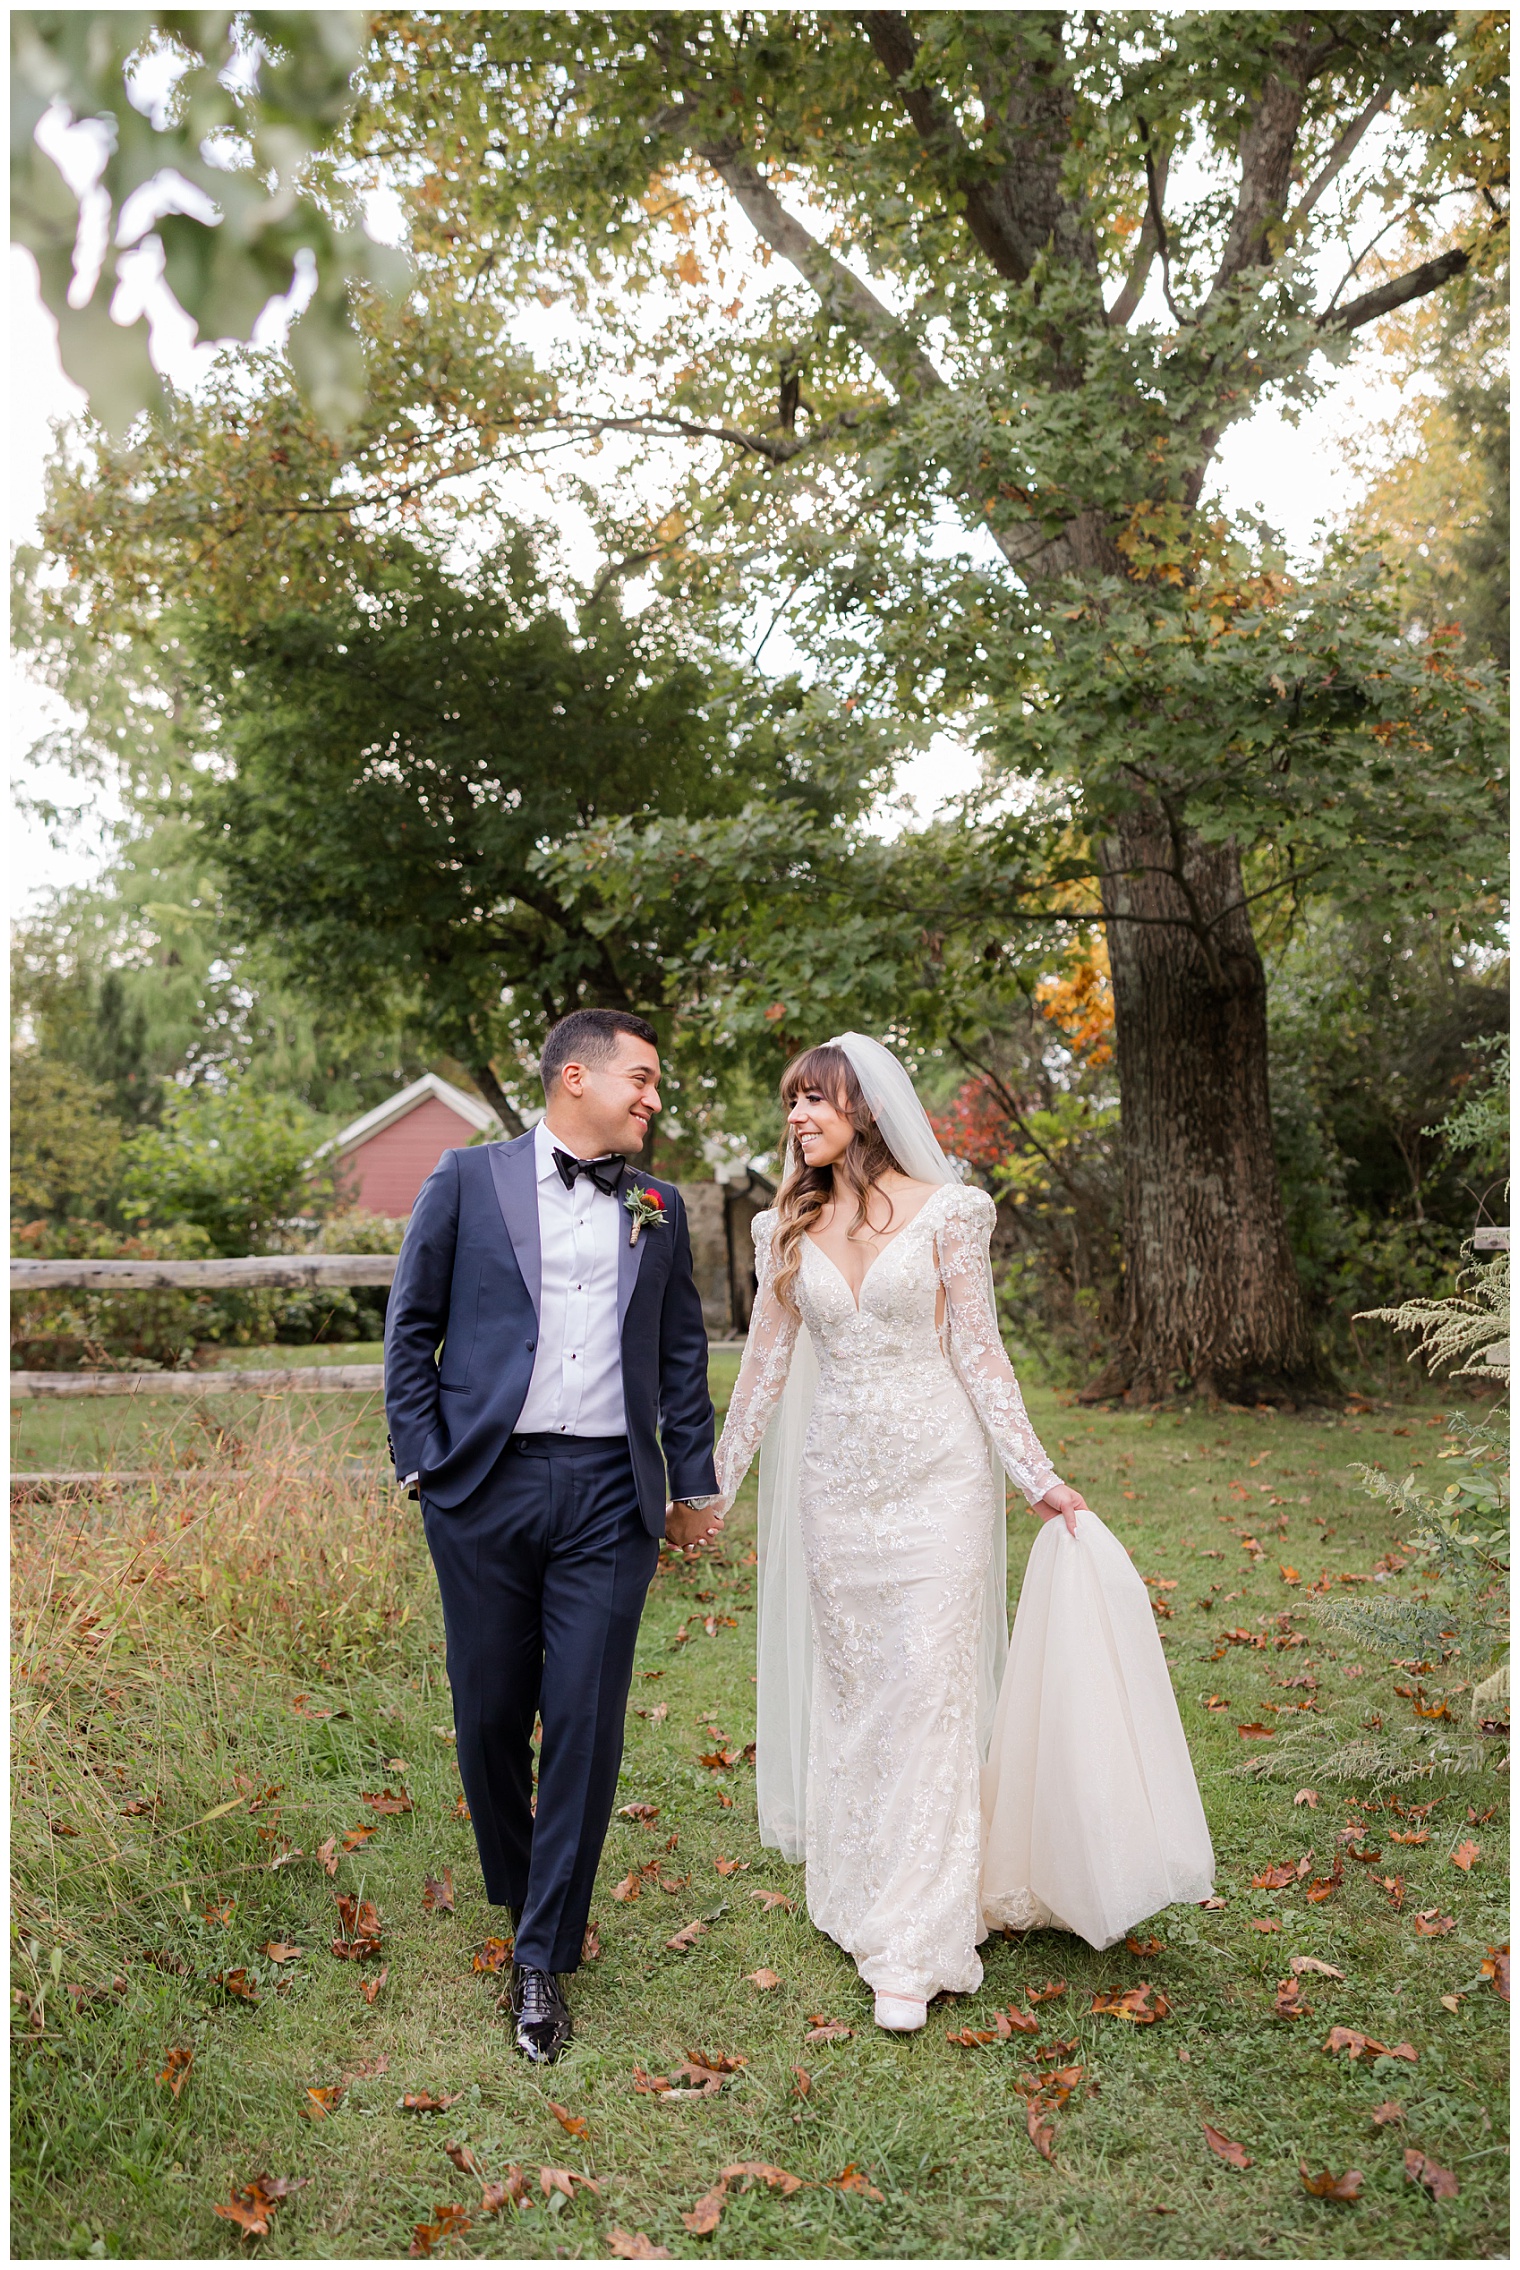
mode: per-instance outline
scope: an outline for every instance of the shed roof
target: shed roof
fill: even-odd
[[[344,1156],[366,1143],[431,1098],[442,1103],[479,1132],[500,1136],[503,1132],[496,1116],[481,1099],[459,1089],[430,1071],[344,1128],[318,1154]]]

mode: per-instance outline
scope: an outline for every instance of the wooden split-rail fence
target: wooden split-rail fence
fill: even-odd
[[[193,1260],[11,1260],[12,1292],[47,1290],[137,1291],[147,1289],[304,1291],[353,1286],[388,1287],[394,1278],[396,1255],[323,1255]],[[281,1392],[322,1393],[381,1392],[384,1368],[380,1363],[249,1367],[191,1371],[11,1371],[11,1400],[92,1397],[172,1397]]]

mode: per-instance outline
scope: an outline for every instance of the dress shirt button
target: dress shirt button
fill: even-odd
[[[530,1353],[536,1350],[536,1341],[530,1339],[525,1344],[526,1348]]]

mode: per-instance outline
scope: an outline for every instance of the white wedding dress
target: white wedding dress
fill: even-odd
[[[996,1924],[1070,1927],[1101,1947],[1170,1902],[1209,1896],[1213,1854],[1146,1589],[1123,1549],[1094,1513],[1045,1523],[1033,1547],[987,1752],[977,1695],[985,1680],[990,1581],[1002,1632],[1003,1468],[1032,1501],[1058,1479],[1030,1425],[991,1307],[988,1244],[996,1209],[986,1193],[944,1181],[867,1269],[858,1304],[837,1266],[806,1236],[794,1289],[800,1321],[773,1294],[775,1212],[754,1220],[759,1293],[718,1453],[718,1487],[731,1500],[777,1411],[793,1360],[817,1364],[795,1492],[796,1545],[766,1512],[762,1474],[760,1787],[762,1839],[806,1860],[807,1909],[875,1991],[922,1999],[980,1985],[979,1944]],[[767,1640],[764,1620],[784,1554],[795,1548],[806,1574],[807,1628]],[[778,1680],[805,1739],[805,1786],[790,1800],[779,1733]]]

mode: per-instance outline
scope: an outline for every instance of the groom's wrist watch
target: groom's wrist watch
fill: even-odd
[[[721,1492],[698,1496],[688,1496],[671,1501],[693,1511],[703,1510],[710,1506],[721,1502]]]

